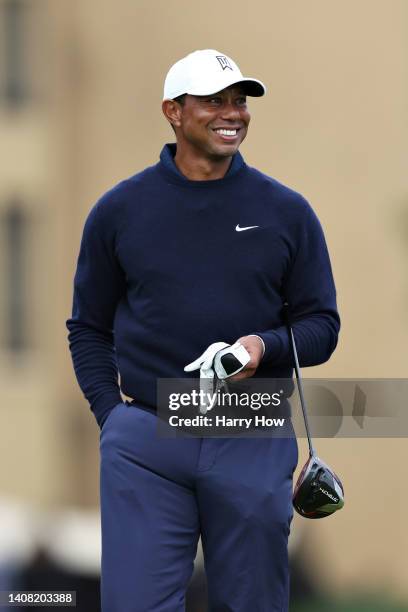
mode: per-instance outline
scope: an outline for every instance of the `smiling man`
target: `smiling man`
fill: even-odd
[[[174,100],[163,100],[163,112],[173,126],[177,137],[177,151],[175,157],[175,163],[182,173],[192,180],[202,180],[222,178],[226,174],[232,158],[246,136],[250,119],[246,98],[245,87],[241,85],[231,85],[214,95],[206,96],[183,95]]]
[[[67,322],[71,353],[78,381],[100,426],[102,549],[102,612],[180,612],[185,609],[185,593],[192,573],[198,538],[203,542],[210,612],[287,612],[289,603],[288,538],[292,516],[292,478],[299,456],[295,437],[157,438],[156,385],[159,378],[194,377],[206,363],[213,343],[240,344],[249,360],[234,378],[291,378],[293,373],[289,337],[281,314],[284,299],[290,303],[300,365],[309,367],[326,361],[336,347],[339,328],[335,288],[323,231],[310,205],[300,194],[246,164],[238,149],[246,136],[250,120],[247,96],[263,97],[266,89],[260,80],[244,77],[231,58],[213,49],[194,52],[171,66],[165,81],[162,109],[175,134],[177,143],[164,145],[159,162],[114,186],[92,207],[85,224],[75,277],[72,316]],[[122,401],[121,391],[132,400]]]

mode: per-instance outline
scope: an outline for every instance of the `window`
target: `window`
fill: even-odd
[[[27,6],[25,0],[0,0],[0,91],[1,103],[9,108],[17,109],[23,105],[29,97],[27,74],[27,53],[26,42],[24,34],[24,24]]]
[[[28,317],[27,309],[28,303],[26,275],[27,252],[26,254],[27,213],[18,198],[14,198],[2,209],[1,220],[1,240],[2,250],[1,259],[3,263],[2,278],[2,319],[1,323],[2,333],[2,348],[15,353],[19,352],[27,348],[27,329]]]

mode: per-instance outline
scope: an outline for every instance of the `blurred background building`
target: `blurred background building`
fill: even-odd
[[[408,178],[406,157],[408,86],[408,3],[404,0],[329,1],[227,0],[217,5],[180,0],[176,4],[133,0],[0,0],[0,426],[0,579],[3,585],[30,584],[41,590],[49,584],[76,584],[85,611],[96,612],[86,593],[96,593],[99,563],[98,482],[98,429],[75,380],[67,345],[65,321],[70,315],[73,278],[84,219],[99,196],[118,181],[157,161],[163,143],[174,139],[160,109],[163,80],[169,66],[192,49],[215,48],[232,56],[245,73],[261,78],[268,87],[267,97],[251,100],[252,124],[242,150],[247,162],[304,194],[314,207],[325,230],[337,286],[342,328],[339,346],[329,363],[304,371],[305,376],[335,378],[407,378],[408,300]],[[346,488],[346,509],[327,521],[308,522],[296,517],[292,529],[291,551],[294,565],[293,611],[321,609],[307,600],[320,594],[342,610],[381,610],[408,609],[408,586],[406,509],[408,496],[403,477],[408,455],[406,438],[387,439],[341,438],[318,440],[319,452],[341,476]],[[203,601],[199,572],[192,587],[194,601]],[[300,468],[307,456],[304,438],[300,444]],[[190,611],[204,609],[204,604],[191,603]]]

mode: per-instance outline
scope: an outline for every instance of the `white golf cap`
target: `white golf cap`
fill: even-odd
[[[200,95],[209,95],[220,91],[234,84],[243,84],[246,95],[258,97],[264,95],[267,87],[259,80],[243,76],[238,66],[231,58],[220,52],[212,49],[194,51],[171,66],[165,79],[163,99],[173,99],[183,94]]]

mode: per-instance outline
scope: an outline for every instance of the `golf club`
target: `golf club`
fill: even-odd
[[[289,304],[285,302],[284,311],[289,333],[294,359],[296,377],[301,406],[309,445],[309,459],[303,467],[294,489],[293,498],[293,505],[295,509],[301,516],[311,519],[323,518],[332,514],[344,506],[344,488],[338,476],[332,471],[330,467],[317,456],[312,443],[309,426],[297,352],[295,340],[290,320],[289,309]]]

